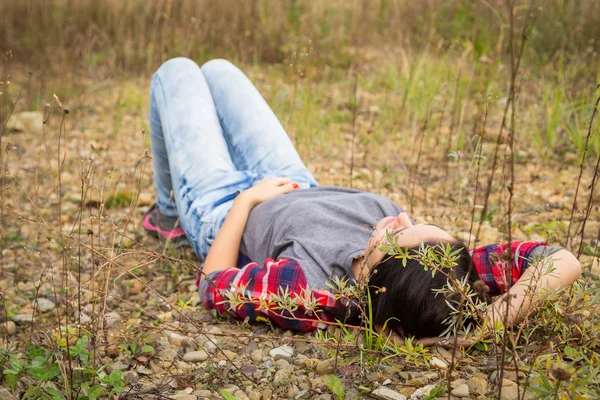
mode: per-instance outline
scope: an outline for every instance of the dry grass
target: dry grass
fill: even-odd
[[[149,75],[164,59],[183,54],[201,62],[216,55],[239,61],[283,121],[303,158],[322,184],[349,185],[390,197],[399,204],[413,209],[416,220],[436,223],[466,241],[497,242],[509,237],[565,243],[568,235],[570,249],[583,248],[583,266],[597,274],[600,226],[595,164],[600,152],[600,135],[590,119],[597,96],[595,81],[600,81],[594,37],[599,37],[600,3],[546,1],[528,41],[514,90],[518,90],[512,114],[509,109],[510,78],[507,13],[502,1],[299,1],[133,1],[51,0],[42,2],[0,2],[0,43],[12,49],[15,57],[2,60],[0,124],[3,128],[12,111],[40,110],[46,123],[43,130],[1,135],[0,240],[3,246],[0,261],[4,314],[29,313],[39,318],[40,326],[19,326],[19,339],[42,345],[61,363],[62,389],[74,382],[72,372],[83,360],[66,356],[75,338],[89,337],[94,368],[126,354],[136,366],[162,365],[166,375],[196,380],[208,385],[245,381],[233,363],[217,364],[224,357],[216,352],[212,372],[194,378],[180,377],[173,365],[165,367],[155,353],[142,355],[137,351],[145,345],[157,346],[174,332],[185,335],[194,347],[205,342],[212,321],[193,296],[194,256],[161,246],[140,234],[140,217],[154,195],[148,158],[147,117]],[[586,383],[584,375],[598,367],[597,281],[592,273],[560,301],[553,300],[514,333],[519,348],[506,351],[500,340],[463,357],[454,368],[460,373],[472,364],[484,369],[486,357],[495,359],[494,369],[505,363],[500,354],[518,355],[536,386],[556,367],[568,370],[574,378],[551,380],[557,393],[572,394],[588,385],[598,389],[597,379]],[[42,316],[30,306],[39,297],[53,298],[60,307]],[[228,334],[268,341],[276,339],[228,328]],[[527,9],[519,2],[515,12],[517,29],[523,24]],[[395,367],[412,369],[415,365],[394,354]],[[513,165],[515,196],[506,192]],[[492,181],[491,160],[498,149],[498,166]],[[125,318],[115,325],[109,314],[116,310]],[[490,199],[482,201],[482,189],[490,181]],[[5,349],[13,351],[18,342],[7,337]],[[511,124],[501,122],[506,115],[514,119]],[[377,361],[360,367],[377,368]],[[344,347],[360,353],[355,344]],[[65,105],[61,110],[53,92]],[[412,348],[417,359],[425,356]],[[312,337],[293,340],[313,342]]]

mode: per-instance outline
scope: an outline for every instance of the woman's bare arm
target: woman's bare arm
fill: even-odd
[[[248,218],[249,214],[253,207],[267,200],[282,194],[288,193],[298,188],[298,185],[288,178],[266,178],[251,188],[239,194],[234,200],[233,205],[215,239],[211,247],[204,263],[203,272],[203,276],[212,272],[225,270],[236,266],[242,237]]]
[[[563,249],[541,260],[535,265],[529,267],[507,293],[496,299],[488,309],[487,319],[495,324],[506,322],[509,326],[521,321],[527,314],[533,305],[547,293],[569,287],[582,273],[581,264],[573,254]],[[507,309],[508,315],[505,320]]]

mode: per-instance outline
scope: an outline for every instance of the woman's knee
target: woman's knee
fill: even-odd
[[[157,70],[154,75],[163,77],[166,76],[180,76],[185,73],[189,71],[197,71],[199,68],[197,64],[192,60],[188,58],[182,57],[178,57],[170,59],[162,64]]]
[[[229,61],[225,59],[214,59],[205,63],[200,69],[209,81],[212,76],[220,75],[243,74],[239,68]]]

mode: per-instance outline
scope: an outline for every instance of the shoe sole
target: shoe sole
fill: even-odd
[[[143,222],[143,226],[147,233],[163,242],[170,241],[174,248],[179,248],[189,246],[189,243],[185,234],[183,228],[179,227],[173,230],[169,231],[164,231],[157,227],[150,224],[148,220],[149,218],[149,214],[144,216]],[[172,234],[175,230],[178,234]]]

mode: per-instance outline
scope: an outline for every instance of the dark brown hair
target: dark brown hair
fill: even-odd
[[[436,294],[435,290],[443,288],[447,283],[447,277],[439,271],[432,277],[432,269],[426,270],[418,260],[397,258],[387,255],[382,262],[372,269],[368,284],[368,289],[370,293],[374,323],[383,325],[386,321],[389,328],[399,328],[406,336],[427,337],[439,336],[448,326],[446,321],[450,314],[451,309],[445,301],[458,304],[461,296],[457,293],[447,297],[440,293]],[[458,258],[454,267],[450,268],[443,267],[454,279],[459,280],[467,276],[468,282],[482,300],[485,299],[485,285],[482,285],[466,246],[462,242],[449,243],[452,252],[457,251]],[[408,250],[410,254],[418,254],[419,246]],[[428,243],[424,246],[436,246],[442,243]],[[470,320],[462,322],[466,324],[475,322]]]

